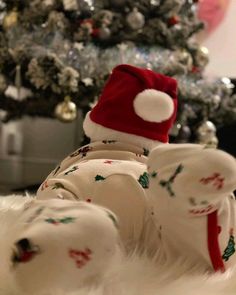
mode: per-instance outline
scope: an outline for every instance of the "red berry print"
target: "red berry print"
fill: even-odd
[[[47,188],[49,187],[48,182],[46,181],[44,181],[41,186],[41,191],[43,191]]]
[[[91,259],[92,251],[88,248],[84,249],[86,250],[80,250],[70,249],[69,252],[69,257],[73,259],[75,261],[77,268],[81,268],[85,266]]]
[[[201,183],[205,185],[210,184],[211,184],[218,190],[222,189],[224,186],[224,182],[225,178],[220,175],[222,174],[215,172],[217,173],[214,173],[208,177],[202,178],[200,180]]]
[[[104,161],[104,164],[112,164],[114,162],[111,160],[108,160]]]

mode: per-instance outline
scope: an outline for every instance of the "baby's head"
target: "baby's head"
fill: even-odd
[[[141,146],[150,149],[162,143],[168,142],[168,133],[176,117],[177,103],[177,83],[174,79],[147,69],[138,68],[133,66],[124,64],[114,68],[108,80],[96,105],[87,115],[84,122],[84,129],[85,133],[92,141],[113,140],[121,141]]]

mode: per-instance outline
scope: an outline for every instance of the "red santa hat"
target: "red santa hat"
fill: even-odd
[[[177,83],[175,79],[152,71],[147,69],[140,68],[125,64],[114,67],[110,76],[95,107],[89,112],[85,120],[84,128],[86,133],[90,138],[93,123],[97,124],[106,128],[129,134],[143,137],[151,140],[165,143],[168,142],[168,133],[176,117],[177,105]]]

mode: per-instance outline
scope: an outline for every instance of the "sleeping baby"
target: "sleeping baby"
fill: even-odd
[[[113,69],[96,105],[87,115],[84,121],[84,133],[91,139],[91,143],[78,149],[63,160],[39,187],[36,198],[22,214],[12,260],[14,274],[22,289],[28,292],[63,285],[65,290],[74,290],[84,283],[98,280],[109,266],[121,254],[136,250],[152,256],[157,253],[163,261],[173,261],[178,257],[186,258],[191,265],[200,264],[204,271],[223,271],[235,264],[235,202],[233,192],[236,187],[236,162],[232,156],[222,151],[195,144],[168,144],[168,133],[175,120],[177,108],[177,83],[174,79],[147,69],[138,68],[130,65],[119,65]]]

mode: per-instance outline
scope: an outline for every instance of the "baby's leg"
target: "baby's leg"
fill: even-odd
[[[215,270],[223,270],[230,265],[234,265],[236,261],[234,242],[234,237],[236,228],[235,211],[235,201],[232,193],[236,186],[236,162],[234,158],[228,154],[222,151],[213,149],[205,149],[202,145],[186,144],[170,144],[154,149],[151,153],[148,163],[149,167],[150,183],[149,195],[154,211],[154,218],[159,227],[161,232],[162,246],[166,259],[173,259],[181,255],[186,258],[194,264],[200,263],[206,268],[212,268]]]
[[[54,200],[45,201],[37,201],[24,212],[18,221],[19,226],[15,236],[15,240],[12,246],[12,264],[11,271],[21,289],[27,294],[37,294],[37,292],[50,290],[73,291],[84,285],[96,283],[106,272],[108,268],[114,260],[119,258],[119,247],[117,225],[116,218],[113,213],[104,208],[84,202],[77,202],[65,200]]]

